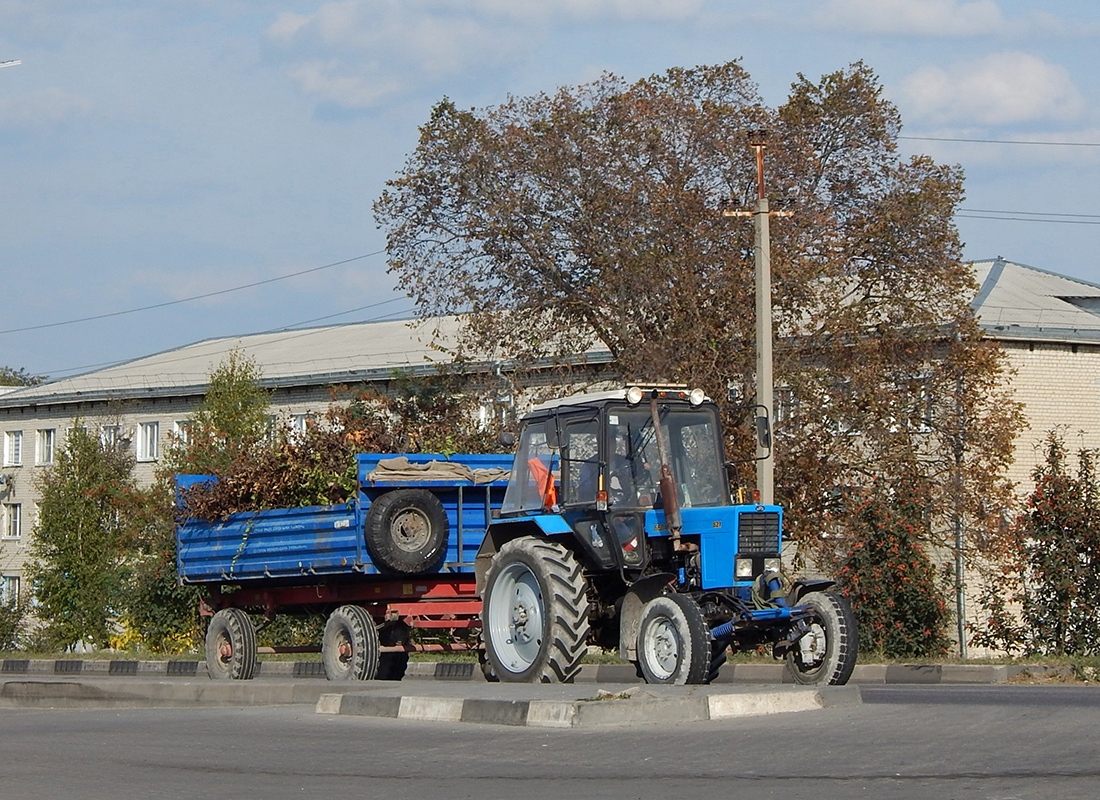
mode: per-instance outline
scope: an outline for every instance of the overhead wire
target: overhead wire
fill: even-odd
[[[170,301],[134,308],[73,319],[0,330],[0,334],[5,334],[32,331],[115,317],[163,308],[236,292],[301,276],[340,266],[382,254],[386,250],[379,250],[373,252],[331,263],[259,281]]]

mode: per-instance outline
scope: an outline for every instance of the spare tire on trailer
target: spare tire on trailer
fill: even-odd
[[[384,573],[411,574],[436,571],[445,559],[448,540],[448,525],[446,513],[440,500],[432,492],[422,489],[398,489],[383,494],[370,505],[366,525],[366,544],[372,560]]]

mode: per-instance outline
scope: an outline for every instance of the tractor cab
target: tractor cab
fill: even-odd
[[[717,409],[699,390],[635,388],[569,397],[536,407],[524,418],[518,440],[515,461],[500,513],[502,518],[561,516],[594,562],[603,568],[642,569],[650,559],[651,544],[662,551],[680,546],[683,530],[683,513],[695,509],[729,507],[731,500]],[[663,541],[650,542],[654,535]]]

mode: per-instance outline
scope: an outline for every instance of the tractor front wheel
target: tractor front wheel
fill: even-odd
[[[709,632],[701,609],[697,603],[688,596],[678,594],[660,595],[649,601],[643,608],[637,643],[638,668],[648,684],[702,684],[709,676],[712,654]]]
[[[786,666],[795,683],[806,685],[841,685],[847,683],[854,670],[859,646],[856,620],[847,599],[833,592],[811,592],[801,598],[798,605],[810,607],[812,613],[808,621],[808,629],[786,653]]]

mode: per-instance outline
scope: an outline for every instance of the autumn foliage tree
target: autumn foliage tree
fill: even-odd
[[[915,474],[927,483],[925,545],[948,545],[957,522],[976,549],[991,538],[1012,495],[1003,476],[1021,413],[1003,389],[1004,354],[983,339],[970,305],[976,289],[952,219],[963,193],[961,168],[898,153],[901,119],[872,70],[861,62],[813,81],[799,74],[782,106],[769,107],[740,63],[676,69],[630,83],[608,74],[588,84],[510,100],[485,109],[461,109],[447,99],[436,104],[421,127],[418,146],[375,204],[375,218],[386,229],[390,267],[424,316],[465,314],[466,326],[456,352],[534,364],[567,362],[594,347],[610,353],[622,379],[681,381],[706,388],[726,411],[733,457],[753,452],[742,408],[755,402],[753,226],[721,212],[755,194],[756,171],[750,135],[767,130],[766,167],[769,203],[793,213],[771,222],[777,416],[775,428],[777,499],[787,507],[788,531],[823,558],[834,543],[859,534],[860,503],[849,489]]]
[[[1004,651],[1030,654],[1091,656],[1100,655],[1100,620],[1096,613],[1096,598],[1100,592],[1100,478],[1097,474],[1097,452],[1085,449],[1077,452],[1075,465],[1060,431],[1052,431],[1046,435],[1044,460],[1033,472],[1035,485],[1013,531],[1012,546],[1004,550],[999,579],[988,586],[980,601],[986,618],[974,626],[978,642]]]

